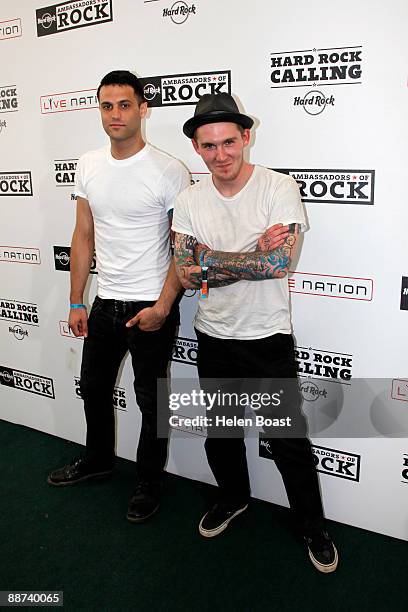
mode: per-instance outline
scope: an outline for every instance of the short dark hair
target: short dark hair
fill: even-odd
[[[248,129],[243,126],[237,123],[235,124],[238,130],[241,134],[241,136],[243,136],[245,129]],[[196,141],[197,143],[196,132],[198,128],[194,131],[193,137],[192,139]]]
[[[97,90],[97,97],[99,102],[100,91],[103,86],[112,85],[127,85],[131,86],[134,90],[136,96],[139,100],[139,102],[145,102],[144,91],[142,84],[136,75],[126,70],[116,70],[110,72],[103,77],[101,81]]]

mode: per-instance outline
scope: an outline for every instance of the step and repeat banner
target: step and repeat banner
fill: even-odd
[[[328,518],[408,540],[408,372],[405,349],[408,340],[407,185],[408,41],[405,30],[408,12],[406,1],[394,0],[391,6],[376,0],[346,1],[336,6],[320,0],[284,2],[216,0],[72,0],[46,5],[40,0],[2,1],[0,12],[0,196],[1,218],[0,250],[1,418],[78,442],[85,442],[85,424],[78,381],[83,344],[68,329],[70,242],[75,220],[74,176],[79,155],[107,144],[97,108],[96,89],[102,76],[113,69],[130,69],[143,79],[149,110],[143,129],[149,142],[183,160],[196,182],[208,171],[182,132],[182,124],[193,114],[195,102],[205,93],[232,92],[244,112],[256,119],[248,154],[249,160],[291,175],[298,183],[310,226],[289,280],[301,391]],[[174,418],[167,470],[191,478],[214,483],[204,454],[205,427]],[[117,455],[134,460],[141,418],[133,394],[131,365],[127,358],[119,374],[113,398],[117,419]],[[248,437],[247,446],[253,496],[287,506],[287,500],[268,441],[257,434]],[[182,320],[173,351],[172,378],[196,378],[197,345],[192,323],[198,296],[188,290],[181,302]],[[94,260],[89,278],[87,303],[95,296],[98,265]]]

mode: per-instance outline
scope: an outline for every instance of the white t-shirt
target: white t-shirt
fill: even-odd
[[[188,171],[179,161],[146,143],[143,149],[133,156],[123,160],[117,160],[112,157],[109,146],[95,151],[88,152],[79,159],[76,172],[76,195],[87,199],[93,215],[98,276],[98,296],[104,299],[133,300],[155,300],[159,297],[168,269],[170,260],[168,211],[172,208],[175,197],[191,183]]]
[[[206,177],[180,194],[175,203],[172,229],[176,232],[193,236],[201,243],[208,245],[213,251],[242,252],[254,251],[259,238],[267,228],[275,224],[299,223],[303,232],[306,228],[306,221],[296,181],[291,177],[260,166],[255,166],[250,179],[240,192],[232,197],[224,197],[214,186],[211,175]],[[194,325],[198,330],[211,336],[228,339],[257,339],[277,333],[291,333],[288,282],[286,278],[255,281],[243,280],[225,287],[209,288],[208,299],[200,299]]]

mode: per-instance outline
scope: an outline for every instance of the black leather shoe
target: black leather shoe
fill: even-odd
[[[109,467],[105,466],[101,467],[91,463],[83,456],[75,458],[68,464],[50,473],[47,478],[48,484],[55,486],[63,486],[72,485],[82,481],[94,478],[97,479],[109,476],[113,471],[113,466]]]
[[[160,484],[143,481],[140,481],[137,486],[130,500],[126,517],[129,521],[137,523],[143,522],[149,518],[158,510],[160,503]]]

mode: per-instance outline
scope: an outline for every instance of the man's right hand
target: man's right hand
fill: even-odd
[[[77,337],[87,337],[88,333],[88,321],[87,310],[84,308],[71,308],[70,310],[68,322],[69,326],[73,333]]]
[[[266,230],[260,237],[257,244],[256,249],[258,251],[266,251],[273,250],[283,245],[289,233],[288,231],[289,227],[288,225],[283,226],[282,224],[276,224]]]

